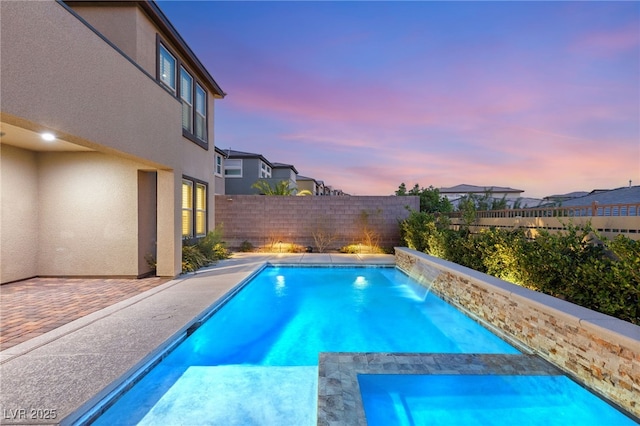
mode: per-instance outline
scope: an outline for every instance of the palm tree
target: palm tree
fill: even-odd
[[[252,188],[258,189],[260,193],[264,195],[285,195],[283,196],[297,195],[301,196],[312,195],[310,191],[306,190],[302,190],[298,192],[296,188],[292,188],[289,181],[285,180],[278,182],[273,186],[268,182],[264,180],[259,180],[252,184]]]

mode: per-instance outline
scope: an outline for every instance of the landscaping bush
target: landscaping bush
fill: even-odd
[[[183,241],[182,254],[182,272],[192,272],[209,265],[218,260],[224,259],[229,257],[229,252],[224,241],[222,241],[222,228],[219,227],[215,230],[210,232],[194,244],[185,244]]]
[[[246,240],[244,240],[241,244],[239,248],[239,251],[242,252],[252,252],[254,249],[254,247],[252,243]]]
[[[412,211],[408,218],[400,224],[401,235],[405,244],[409,247],[509,281],[636,324],[640,324],[640,242],[620,235],[613,240],[601,239],[589,225],[581,228],[569,224],[565,231],[552,234],[542,230],[534,240],[529,240],[523,230],[488,229],[476,234],[471,234],[466,226],[459,230],[452,230],[433,215]]]
[[[386,254],[385,249],[382,248],[376,245],[372,246],[360,244],[350,244],[340,248],[339,251],[340,253],[353,254]]]
[[[222,226],[218,226],[214,231],[211,231],[204,237],[197,242],[196,246],[205,257],[213,262],[217,260],[224,259],[229,257],[229,252],[223,239],[222,235],[223,231]]]
[[[207,259],[197,246],[193,245],[183,245],[182,250],[182,272],[192,272],[210,264],[211,260]]]

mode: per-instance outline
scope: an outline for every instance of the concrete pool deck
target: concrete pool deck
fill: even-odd
[[[151,362],[174,340],[185,334],[188,328],[202,317],[224,297],[266,264],[369,265],[395,265],[394,255],[350,254],[271,254],[237,253],[231,258],[192,274],[184,275],[130,298],[89,314],[39,336],[0,352],[0,424],[69,424],[78,420],[81,415],[118,388],[128,377]]]

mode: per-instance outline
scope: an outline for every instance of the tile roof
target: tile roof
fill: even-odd
[[[587,206],[595,202],[599,204],[623,204],[640,203],[640,186],[633,186],[629,187],[625,187],[609,190],[595,190],[584,196],[564,201],[561,202],[562,206]]]
[[[489,191],[496,193],[520,193],[524,192],[524,190],[509,188],[511,187],[487,186],[480,186],[465,184],[461,184],[449,188],[443,187],[439,189],[440,194],[453,193],[483,193]]]

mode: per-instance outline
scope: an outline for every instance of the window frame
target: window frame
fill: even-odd
[[[224,167],[223,156],[220,154],[216,153],[215,155],[214,172],[215,176],[222,177],[224,174]]]
[[[202,85],[200,85],[196,80],[194,87],[194,101],[193,122],[194,136],[199,140],[206,143],[207,141],[208,128],[207,124],[208,104],[207,106],[208,100],[207,92]],[[204,110],[202,115],[199,111],[198,103],[198,89],[202,90],[202,105]],[[202,137],[199,136],[199,132],[198,119],[199,116],[202,117]]]
[[[161,86],[181,102],[183,109],[184,107],[182,93],[182,70],[191,78],[191,111],[190,115],[191,129],[187,129],[182,125],[182,132],[183,136],[198,145],[205,150],[209,149],[208,139],[209,119],[209,115],[208,100],[209,94],[205,87],[204,83],[191,71],[186,63],[179,56],[174,54],[168,43],[163,40],[159,34],[156,34],[156,80]],[[161,74],[161,55],[164,51],[174,60],[174,67],[173,71],[175,88],[173,88],[164,81]],[[198,89],[200,89],[203,95],[202,104],[204,115],[197,111],[197,97],[200,96]],[[197,123],[199,119],[202,123],[202,130]]]
[[[206,236],[207,232],[207,226],[208,222],[207,218],[208,214],[208,184],[200,182],[195,182],[194,191],[195,198],[194,207],[194,233],[196,238],[200,238]],[[198,232],[200,223],[199,219],[203,220],[202,221],[202,232]],[[202,197],[199,194],[199,188],[201,188],[203,192],[202,196],[204,200],[199,199]],[[200,201],[204,201],[201,204]],[[203,205],[203,208],[199,207]]]
[[[157,80],[162,84],[164,88],[170,92],[175,95],[177,92],[177,80],[176,82],[178,60],[165,45],[165,44],[159,41],[157,51]],[[163,67],[162,54],[165,53],[173,60],[173,68],[172,72],[173,76],[173,87],[164,79],[162,73]]]
[[[193,238],[194,234],[194,213],[193,215],[194,207],[194,182],[191,180],[183,177],[181,187],[181,229],[182,239],[188,239]],[[190,206],[185,206],[185,186],[189,186],[191,190],[187,193],[188,195],[188,199],[190,203]],[[188,232],[185,233],[185,218],[188,218]]]
[[[259,174],[260,178],[263,179],[270,179],[272,176],[272,169],[268,164],[263,161],[260,161]]]
[[[243,159],[226,159],[224,163],[224,178],[243,178]],[[227,171],[230,170],[239,170],[239,174],[228,174]],[[237,161],[238,166],[233,166]]]
[[[185,240],[198,239],[204,237],[208,233],[209,225],[208,221],[209,203],[209,196],[208,183],[204,181],[183,175],[182,178],[182,187],[183,192],[185,183],[190,186],[191,208],[186,208],[183,203],[182,208],[183,215],[186,209],[189,213],[190,227],[189,233],[185,235],[184,228],[182,230],[182,239]],[[203,227],[203,232],[198,233],[198,213],[202,213]],[[198,195],[198,187],[203,188],[204,192],[204,199],[202,204],[199,203],[200,199]],[[184,202],[184,193],[182,193],[182,199]],[[198,208],[201,204],[204,208]]]
[[[180,65],[179,70],[180,68],[180,98],[182,105],[182,128],[189,133],[193,133],[194,129],[194,79],[184,66]],[[188,120],[188,129],[185,125],[185,107],[189,107]],[[189,90],[184,90],[183,84],[183,80],[189,81]]]

